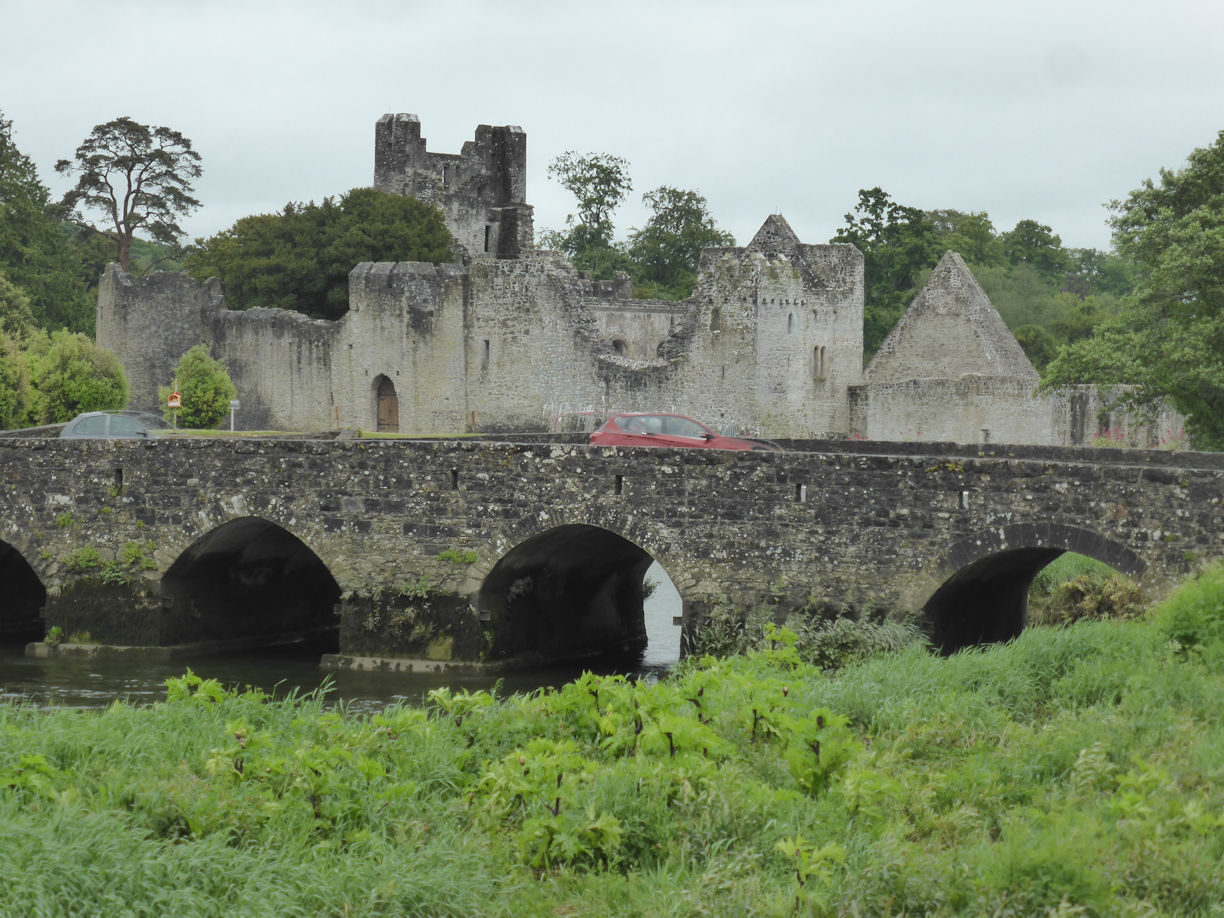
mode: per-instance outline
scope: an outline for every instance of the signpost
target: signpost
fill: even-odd
[[[230,414],[230,429],[232,433],[235,428],[235,412],[240,409],[240,404],[239,400],[232,400],[229,402]]]
[[[181,396],[176,387],[167,398],[167,407],[172,410],[172,419],[171,423],[177,426],[177,412],[181,405]]]

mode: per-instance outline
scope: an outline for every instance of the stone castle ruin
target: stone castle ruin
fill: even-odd
[[[349,275],[349,312],[337,321],[314,320],[288,310],[230,310],[216,278],[202,284],[182,275],[153,274],[137,281],[112,264],[101,281],[97,318],[97,341],[117,354],[129,373],[132,408],[158,409],[157,388],[168,384],[181,354],[202,341],[227,365],[243,406],[237,420],[246,429],[314,430],[341,427],[419,434],[546,431],[573,419],[588,423],[615,410],[675,410],[717,427],[776,438],[847,437],[1077,445],[1097,436],[1101,397],[1093,391],[1036,394],[1036,372],[959,256],[948,253],[868,367],[863,370],[863,256],[850,244],[802,244],[782,215],[769,216],[748,245],[704,250],[693,296],[680,302],[633,299],[628,277],[598,282],[576,271],[561,254],[534,248],[532,208],[526,201],[526,135],[519,127],[480,125],[458,155],[430,153],[415,115],[395,114],[376,122],[374,188],[418,197],[441,208],[456,243],[453,264],[361,263]],[[1132,436],[1152,441],[1163,432],[1159,425],[1128,425]]]

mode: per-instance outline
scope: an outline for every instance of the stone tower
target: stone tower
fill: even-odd
[[[467,258],[513,258],[534,248],[532,208],[526,203],[526,134],[519,126],[477,126],[474,139],[465,143],[460,154],[429,153],[416,114],[384,114],[376,123],[374,187],[385,192],[412,196],[442,209],[449,229]]]

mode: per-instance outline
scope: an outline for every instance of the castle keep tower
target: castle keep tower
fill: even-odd
[[[448,228],[468,258],[514,258],[534,248],[532,208],[526,202],[526,134],[519,126],[477,126],[474,140],[465,142],[459,155],[428,152],[425,139],[420,137],[420,120],[415,114],[385,114],[376,122],[374,187],[381,191],[412,196],[442,209]]]

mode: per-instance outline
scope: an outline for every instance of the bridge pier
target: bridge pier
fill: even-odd
[[[134,647],[154,647],[162,643],[162,604],[156,593],[155,585],[142,578],[120,581],[118,574],[112,583],[100,576],[80,577],[62,587],[58,594],[48,598],[43,615],[47,630],[58,627],[64,638],[77,634],[89,634],[89,643]]]

